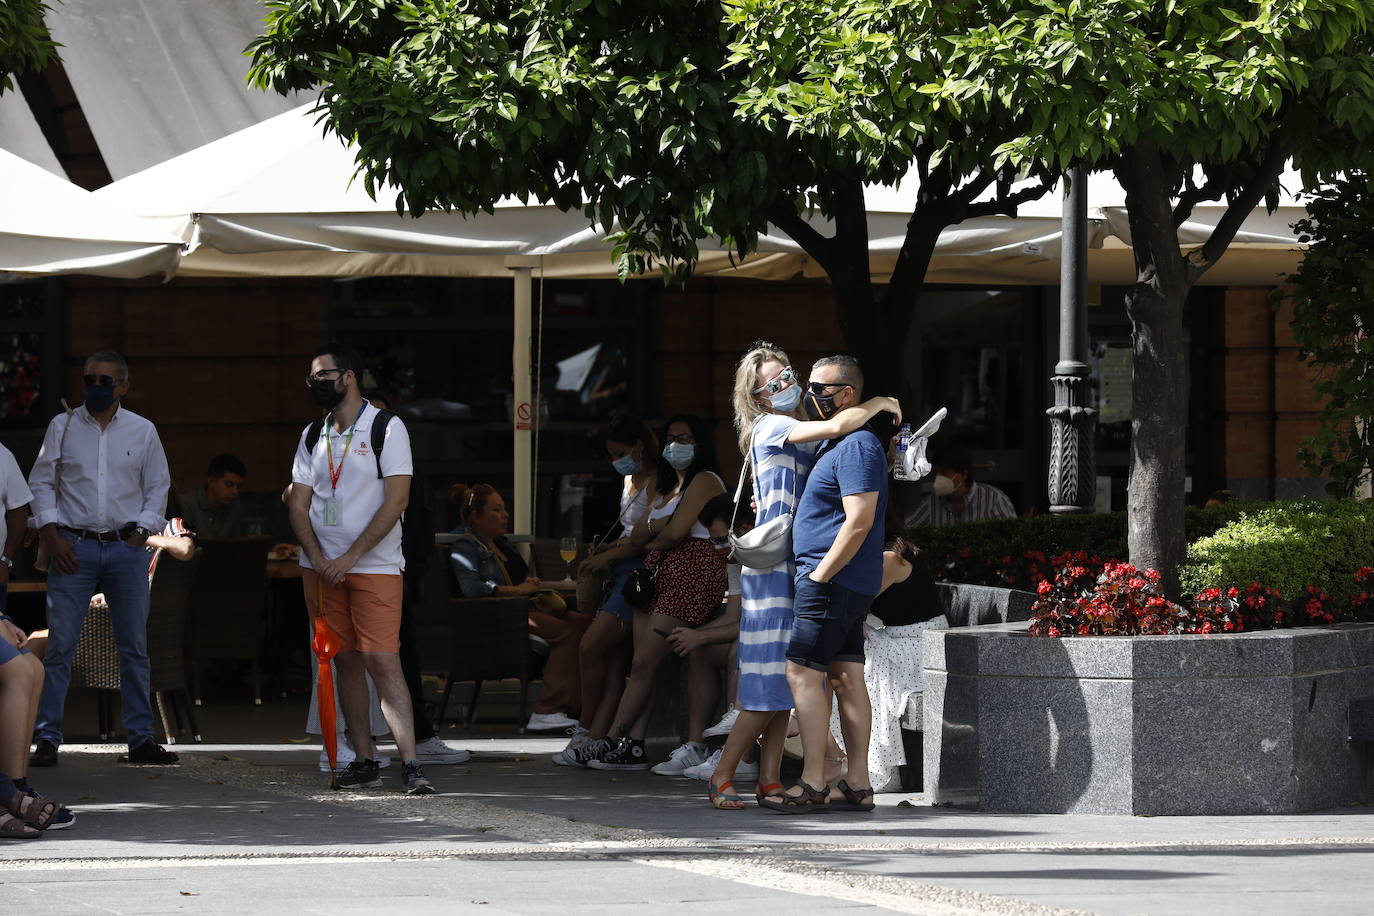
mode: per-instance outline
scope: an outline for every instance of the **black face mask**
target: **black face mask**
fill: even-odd
[[[97,383],[85,386],[84,395],[84,403],[89,412],[98,413],[110,407],[115,401],[114,387]]]
[[[340,403],[344,396],[344,392],[337,389],[335,380],[321,379],[310,379],[308,382],[310,391],[316,404],[327,410],[332,410]]]
[[[809,391],[804,395],[803,404],[805,412],[810,419],[814,421],[828,420],[837,413],[834,395],[819,396],[813,392]]]

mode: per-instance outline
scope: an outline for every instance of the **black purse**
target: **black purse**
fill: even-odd
[[[627,603],[638,610],[645,610],[656,596],[657,588],[655,579],[656,571],[641,567],[631,571],[621,590],[621,595]]]

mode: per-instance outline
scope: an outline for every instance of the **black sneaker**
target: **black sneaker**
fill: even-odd
[[[422,769],[418,762],[403,762],[402,769],[403,787],[406,794],[415,796],[435,794],[436,791],[431,782],[426,778]]]
[[[383,785],[379,773],[379,765],[375,760],[363,758],[357,758],[346,766],[337,778],[337,788],[369,788]]]
[[[143,765],[169,765],[178,764],[179,756],[175,753],[168,751],[151,739],[147,739],[136,747],[131,747],[128,753],[119,757],[119,762]]]
[[[592,760],[598,759],[613,749],[614,744],[606,738],[602,738],[589,741],[582,745],[571,749],[564,752],[564,758],[570,766],[580,768],[588,768]]]
[[[644,742],[627,737],[621,737],[611,749],[598,758],[588,761],[588,767],[600,770],[646,770],[650,767],[646,757]]]
[[[58,762],[58,748],[53,742],[41,738],[36,744],[35,749],[29,760],[29,765],[33,767],[49,767],[56,766]]]

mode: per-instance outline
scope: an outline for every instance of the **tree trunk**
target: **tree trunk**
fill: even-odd
[[[1178,592],[1178,569],[1185,557],[1184,505],[1185,493],[1185,436],[1188,396],[1186,373],[1186,354],[1182,317],[1188,287],[1165,289],[1159,282],[1141,281],[1127,295],[1127,311],[1132,323],[1133,375],[1132,398],[1132,430],[1128,492],[1128,539],[1130,562],[1140,569],[1158,569],[1163,574],[1166,593],[1175,597]]]

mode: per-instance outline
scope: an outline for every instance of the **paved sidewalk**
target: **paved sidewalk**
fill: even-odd
[[[643,773],[615,774],[555,767],[547,759],[562,740],[516,738],[448,741],[476,752],[470,765],[427,768],[443,796],[408,799],[394,791],[400,771],[384,769],[385,789],[339,793],[316,768],[318,745],[177,746],[184,764],[168,769],[117,765],[112,747],[66,746],[58,768],[32,774],[40,788],[79,811],[75,827],[32,842],[0,844],[0,910],[16,913],[391,913],[396,912],[573,913],[657,906],[698,912],[731,913],[804,909],[815,912],[879,908],[914,913],[1298,913],[1369,913],[1368,875],[1374,870],[1374,819],[1366,808],[1267,818],[1111,818],[992,815],[922,806],[919,796],[882,796],[877,813],[785,817],[752,810],[718,813],[704,801],[704,784]]]

